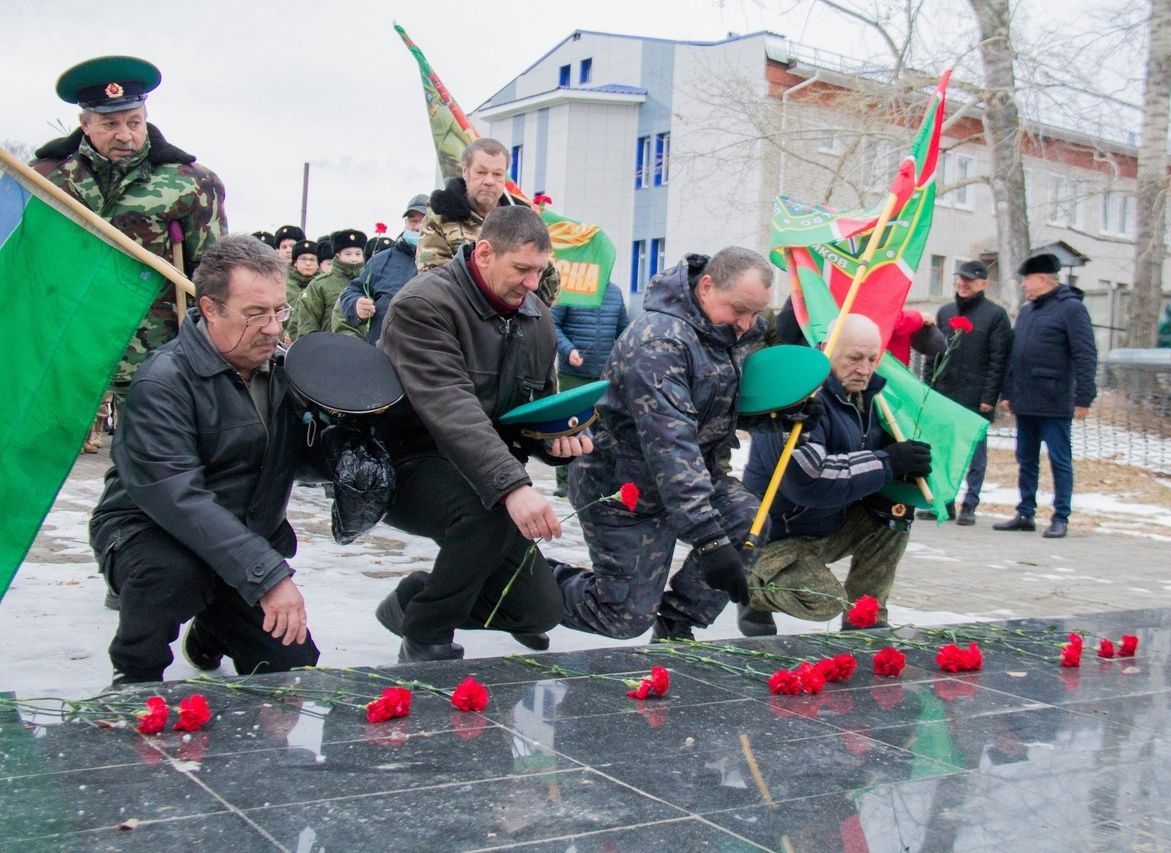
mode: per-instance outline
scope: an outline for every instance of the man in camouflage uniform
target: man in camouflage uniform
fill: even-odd
[[[363,250],[367,241],[366,234],[353,228],[331,234],[330,242],[335,253],[330,271],[318,274],[303,291],[294,308],[293,326],[287,331],[293,339],[315,332],[331,330],[332,313],[339,296],[346,287],[360,272],[364,264]]]
[[[745,248],[728,247],[709,259],[695,254],[651,282],[644,301],[645,313],[629,326],[614,347],[602,376],[612,383],[597,407],[593,452],[569,467],[569,498],[577,509],[593,565],[592,570],[557,564],[554,570],[565,601],[562,625],[615,638],[633,638],[653,625],[655,639],[690,637],[692,626],[708,626],[731,599],[748,603],[746,568],[740,551],[760,502],[716,463],[722,450],[734,442],[742,364],[764,325],[758,318],[769,302],[773,274],[765,258]],[[616,492],[624,482],[633,482],[642,492],[634,512],[612,502],[589,503]],[[679,538],[693,546],[680,571],[667,583],[675,545]]]
[[[174,263],[175,246],[182,246],[184,273],[190,277],[207,247],[227,231],[223,206],[224,188],[218,177],[187,153],[166,141],[159,130],[146,122],[145,98],[161,81],[161,73],[151,63],[128,57],[103,57],[81,63],[65,72],[57,82],[57,93],[63,100],[81,106],[80,127],[70,135],[49,142],[37,150],[31,167],[155,255]],[[139,364],[148,352],[175,338],[178,330],[174,285],[166,283],[131,340],[113,379],[114,400],[119,407]]]
[[[510,158],[507,148],[495,139],[483,138],[475,141],[464,150],[461,156],[462,177],[450,179],[443,190],[435,190],[430,197],[430,212],[425,218],[415,260],[419,272],[424,272],[447,263],[454,257],[459,246],[477,241],[485,217],[494,207],[528,203],[511,195],[505,190]],[[541,279],[537,296],[550,308],[556,302],[560,283],[559,275],[551,260]]]

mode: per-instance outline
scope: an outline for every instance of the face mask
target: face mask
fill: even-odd
[[[420,232],[407,230],[402,233],[402,238],[408,245],[417,246],[420,238]]]

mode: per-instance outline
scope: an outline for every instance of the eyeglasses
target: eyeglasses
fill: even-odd
[[[274,313],[247,315],[229,307],[222,300],[213,300],[220,306],[243,318],[246,326],[262,328],[270,324],[274,319],[282,324],[290,318],[293,308],[287,304]]]

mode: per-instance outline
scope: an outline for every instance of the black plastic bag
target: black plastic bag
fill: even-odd
[[[331,515],[331,531],[336,542],[345,545],[371,529],[384,517],[394,500],[397,491],[393,466],[389,455],[380,439],[370,428],[363,431],[334,426],[326,429],[320,437],[332,470],[333,500]]]

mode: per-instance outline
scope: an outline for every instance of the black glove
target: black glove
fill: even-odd
[[[802,436],[806,437],[817,425],[825,413],[825,408],[820,399],[815,397],[806,399],[795,405],[774,412],[739,416],[737,428],[752,432],[790,432],[796,423],[803,423]]]
[[[896,479],[911,479],[919,477],[926,477],[931,471],[931,450],[930,445],[924,442],[915,440],[905,440],[888,446],[884,449],[889,457],[893,474]]]
[[[705,581],[710,587],[726,592],[732,601],[744,605],[748,605],[749,597],[745,570],[741,556],[725,536],[697,547],[696,551],[701,572]]]

